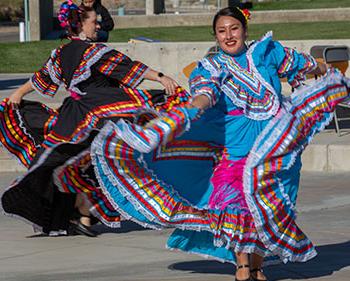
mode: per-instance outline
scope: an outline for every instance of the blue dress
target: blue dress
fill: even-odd
[[[168,242],[168,248],[199,254],[235,264],[235,252],[256,253],[265,257],[265,263],[296,261],[305,261],[315,256],[316,252],[311,242],[298,227],[295,221],[295,207],[301,164],[300,155],[315,133],[319,132],[331,119],[335,105],[349,96],[350,81],[339,73],[332,71],[312,85],[300,87],[305,75],[316,67],[315,59],[287,48],[272,40],[272,33],[268,34],[235,57],[222,52],[212,57],[202,59],[190,78],[191,96],[206,95],[210,101],[210,107],[201,116],[197,109],[175,106],[144,127],[122,121],[115,124],[111,122],[105,126],[92,145],[92,158],[102,191],[116,210],[126,217],[146,227],[157,229],[168,227],[176,227]],[[285,78],[297,90],[288,98],[282,96],[280,78]]]

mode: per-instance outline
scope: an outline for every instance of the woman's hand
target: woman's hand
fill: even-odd
[[[317,67],[312,71],[308,73],[310,74],[320,76],[325,74],[326,73],[328,68],[329,68],[329,65],[326,64],[322,62],[317,62]]]
[[[174,80],[168,76],[167,76],[162,73],[149,68],[144,77],[144,78],[152,81],[156,81],[162,84],[165,89],[166,94],[169,95],[174,95],[176,92],[176,88],[178,87],[178,83]]]
[[[10,104],[14,107],[16,107],[21,103],[22,99],[26,94],[30,93],[33,89],[33,88],[30,81],[27,81],[26,83],[21,86],[10,95],[8,102],[8,104]]]
[[[159,81],[164,87],[167,95],[174,95],[176,92],[176,88],[178,87],[178,83],[174,80],[171,78],[167,76],[163,76],[159,78]]]
[[[14,107],[18,107],[18,106],[20,103],[22,99],[23,95],[17,92],[15,92],[11,94],[9,98],[8,103],[12,105]]]

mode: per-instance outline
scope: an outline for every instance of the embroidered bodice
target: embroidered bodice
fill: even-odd
[[[191,91],[194,96],[204,94],[209,98],[212,106],[216,104],[225,95],[224,99],[229,100],[228,111],[237,108],[241,109],[247,117],[256,120],[265,120],[276,114],[280,106],[282,96],[280,78],[287,77],[289,83],[294,87],[298,87],[305,78],[305,74],[316,67],[316,63],[313,57],[298,53],[292,49],[283,47],[280,43],[272,40],[272,33],[268,33],[261,39],[255,42],[247,49],[237,55],[231,55],[221,51],[217,54],[211,57],[204,58],[199,62],[197,67],[191,75],[190,82]]]

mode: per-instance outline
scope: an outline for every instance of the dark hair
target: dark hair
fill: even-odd
[[[93,7],[96,9],[98,6],[102,6],[101,0],[95,0]]]
[[[89,12],[96,11],[92,8],[83,6],[83,5],[79,6],[79,7],[70,1],[66,1],[68,2],[65,2],[61,5],[60,10],[58,17],[60,24],[66,31],[65,37],[69,37],[73,36],[78,35],[79,32],[82,24],[88,17],[89,19]]]
[[[95,0],[92,7],[96,10],[99,6],[102,6],[102,4],[101,0]],[[82,0],[81,3],[81,5],[84,5],[84,0]]]
[[[214,34],[216,34],[216,30],[215,30],[218,19],[223,16],[229,16],[236,19],[240,21],[242,25],[245,30],[247,29],[247,21],[243,13],[242,14],[242,10],[236,7],[226,7],[228,8],[224,8],[218,11],[214,17],[213,22],[213,26],[212,24]]]

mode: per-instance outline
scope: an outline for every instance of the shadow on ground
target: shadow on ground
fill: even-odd
[[[121,223],[121,227],[119,228],[110,228],[102,224],[97,224],[99,225],[94,226],[94,230],[96,230],[99,234],[110,233],[127,233],[135,231],[139,231],[150,230],[148,229],[143,227],[131,221],[122,221]]]
[[[127,233],[135,231],[139,231],[150,230],[130,221],[122,221],[121,223],[121,227],[119,228],[110,228],[102,224],[94,225],[93,228],[99,235],[109,233],[119,233],[119,234],[123,233]],[[27,238],[45,238],[49,237],[45,234],[39,233],[38,234],[34,234],[26,237]],[[66,237],[66,235],[61,235],[61,237]],[[57,236],[53,237],[51,238],[57,238],[55,237]]]
[[[0,90],[9,90],[14,89],[28,81],[28,78],[24,79],[15,79],[1,80],[0,83]]]
[[[318,253],[317,257],[305,263],[289,263],[285,265],[283,264],[267,267],[265,270],[266,275],[268,276],[269,280],[274,281],[288,279],[298,280],[303,279],[316,278],[330,275],[334,272],[341,270],[343,268],[350,266],[350,241],[342,243],[320,246],[316,247]],[[227,263],[224,264],[219,262],[206,260],[199,261],[196,261],[177,263],[170,265],[169,270],[189,271],[195,273],[229,274],[234,274],[234,265]]]

